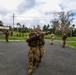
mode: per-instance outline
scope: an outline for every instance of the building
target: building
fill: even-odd
[[[9,30],[9,27],[7,26],[0,26],[0,31],[7,30]]]

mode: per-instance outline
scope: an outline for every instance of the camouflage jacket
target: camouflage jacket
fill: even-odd
[[[67,36],[65,35],[63,35],[62,38],[64,40],[66,40]]]
[[[41,34],[37,34],[38,38],[37,42],[38,40],[38,46],[44,45],[45,44],[44,35],[43,33],[39,33]]]
[[[27,44],[31,47],[36,47],[37,45],[37,35],[34,33],[30,33],[29,35],[29,39],[28,39],[25,41],[29,43]]]

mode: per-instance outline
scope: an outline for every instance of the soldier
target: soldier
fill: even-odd
[[[5,32],[5,37],[7,43],[8,41],[9,34],[8,30]]]
[[[39,52],[37,44],[37,36],[34,30],[32,30],[32,31],[29,35],[26,41],[27,43],[28,41],[29,50],[28,54],[29,62],[28,75],[31,75],[33,70],[33,68],[34,68],[39,65]]]
[[[62,37],[62,47],[65,47],[67,35],[64,33]]]
[[[12,29],[10,33],[11,37],[13,36],[13,32]]]
[[[38,47],[40,52],[39,56],[40,54],[39,59],[39,64],[41,61],[41,57],[42,59],[44,52],[45,54],[44,43],[45,45],[44,34],[45,34],[47,33],[42,34],[44,33],[41,33],[41,31],[38,27],[36,30],[36,32],[38,39]]]
[[[53,31],[50,36],[51,39],[51,43],[49,44],[53,45],[54,36]]]

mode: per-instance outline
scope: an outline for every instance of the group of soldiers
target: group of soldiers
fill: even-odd
[[[62,38],[62,47],[65,47],[66,41],[67,36],[66,33],[63,33]],[[53,31],[50,36],[50,40],[51,38],[50,43],[52,46],[54,42],[54,36]]]
[[[41,61],[42,58],[45,52],[44,46],[45,44],[44,35],[47,35],[49,33],[42,33],[40,29],[41,28],[35,28],[37,29],[32,29],[31,32],[27,37],[26,41],[28,44],[29,48],[28,52],[29,64],[28,71],[28,75],[31,75],[34,69],[38,67],[40,65]],[[67,38],[66,34],[64,33],[62,37],[62,47],[65,47],[66,42],[66,38]],[[54,38],[54,34],[52,32],[50,36],[51,41],[50,44],[53,45]],[[8,41],[9,33],[8,29],[5,33],[5,37],[7,43]]]
[[[41,33],[41,30],[39,28],[35,28],[37,29],[31,31],[31,32],[27,38],[26,42],[28,43],[29,49],[28,55],[29,61],[28,74],[29,75],[31,75],[34,69],[38,67],[41,62],[41,58],[42,58],[45,52],[44,45],[45,44],[44,35],[47,33]]]
[[[41,58],[42,58],[45,52],[44,45],[45,44],[44,35],[49,34],[47,33],[41,33],[41,30],[38,28],[34,29],[32,29],[31,32],[27,38],[26,41],[28,44],[29,48],[28,52],[29,50],[28,55],[29,61],[28,74],[29,75],[31,75],[34,69],[38,67],[41,62]],[[64,33],[62,37],[62,47],[65,47],[66,42],[66,38],[67,38],[66,34]],[[50,36],[51,40],[51,43],[49,44],[53,45],[54,36],[53,32]]]

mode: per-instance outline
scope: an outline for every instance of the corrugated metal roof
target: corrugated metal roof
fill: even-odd
[[[3,30],[9,30],[9,27],[5,26],[0,26],[0,29]]]

